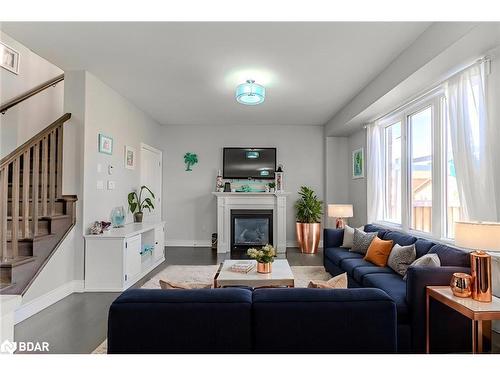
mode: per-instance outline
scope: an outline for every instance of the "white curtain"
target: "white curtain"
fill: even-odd
[[[497,221],[497,216],[493,168],[493,147],[497,140],[495,136],[496,131],[492,125],[488,123],[486,107],[485,82],[485,65],[483,61],[471,67],[451,78],[446,84],[447,98],[447,112],[460,201],[462,207],[464,219],[471,220]]]
[[[383,129],[375,123],[367,124],[367,154],[366,158],[367,176],[367,217],[368,223],[372,223],[378,220],[383,220],[384,185],[384,178],[383,169],[384,163],[383,140]]]

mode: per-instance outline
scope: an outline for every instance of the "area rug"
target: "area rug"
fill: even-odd
[[[146,289],[160,289],[159,280],[164,279],[174,282],[205,283],[213,283],[213,279],[219,265],[196,266],[170,265],[163,270],[144,283],[141,288]],[[292,266],[291,268],[295,278],[295,287],[307,287],[310,280],[329,280],[332,276],[326,271],[323,266]],[[105,339],[91,354],[107,354],[107,342]]]

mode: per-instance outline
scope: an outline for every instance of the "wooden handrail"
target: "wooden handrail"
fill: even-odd
[[[71,113],[66,113],[56,120],[54,122],[27,141],[22,145],[18,147],[13,151],[9,154],[0,160],[0,169],[1,169],[8,164],[21,155],[25,152],[27,148],[34,146],[38,142],[39,142],[53,130],[71,118]]]
[[[5,114],[7,110],[26,100],[35,95],[51,87],[64,80],[64,74],[62,74],[41,84],[37,86],[23,94],[16,97],[1,105],[0,108],[0,113]]]

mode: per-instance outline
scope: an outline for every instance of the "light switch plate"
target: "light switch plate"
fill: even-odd
[[[97,173],[101,173],[102,171],[102,164],[98,163],[97,166]]]
[[[114,190],[115,188],[115,181],[111,181],[111,180],[107,182],[107,186],[108,190]]]
[[[98,180],[97,183],[97,189],[99,190],[103,190],[104,188],[104,182],[102,180]]]

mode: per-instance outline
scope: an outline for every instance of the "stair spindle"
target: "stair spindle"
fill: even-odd
[[[56,158],[56,130],[53,130],[50,134],[50,144],[49,151],[50,155],[49,164],[49,202],[48,211],[50,216],[54,215],[55,211],[56,182],[56,165],[57,167]]]
[[[39,184],[40,162],[40,142],[38,142],[34,145],[33,164],[33,172],[32,195],[32,236],[33,238],[38,235],[38,228],[39,206]]]
[[[28,148],[23,155],[23,171],[22,200],[21,202],[23,219],[22,224],[22,238],[29,238],[29,194],[31,166],[30,163],[30,158],[31,148]]]
[[[63,157],[63,127],[62,125],[57,128],[57,198],[61,198],[62,196],[62,179]]]
[[[0,169],[0,250],[1,260],[4,261],[8,259],[7,248],[7,211],[8,199],[7,195],[8,187],[8,166]]]
[[[42,155],[41,162],[42,166],[41,185],[41,192],[42,212],[42,216],[47,216],[47,202],[48,196],[47,192],[48,176],[48,138],[45,136],[42,141]]]
[[[12,177],[12,191],[11,195],[12,199],[12,211],[11,234],[11,258],[13,259],[17,258],[18,254],[19,222],[19,202],[20,196],[19,191],[20,161],[20,156],[14,160],[13,164]]]

